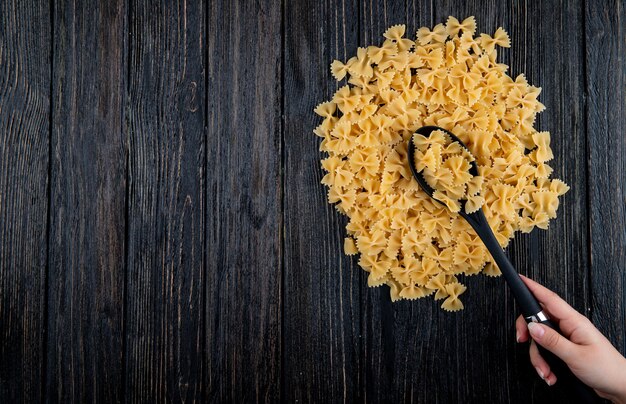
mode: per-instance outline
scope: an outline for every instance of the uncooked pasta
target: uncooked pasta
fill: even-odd
[[[405,25],[392,26],[384,33],[382,45],[357,48],[355,56],[346,61],[332,61],[331,73],[338,81],[347,80],[328,101],[314,108],[323,121],[313,132],[321,138],[320,150],[327,154],[320,163],[326,173],[321,182],[328,187],[328,200],[339,212],[349,216],[343,248],[348,255],[360,254],[358,263],[368,274],[368,286],[388,285],[392,301],[433,296],[444,310],[455,311],[464,308],[459,296],[466,290],[459,277],[481,273],[496,277],[500,272],[480,239],[459,213],[459,200],[465,199],[468,212],[482,209],[500,245],[506,247],[516,231],[529,232],[536,228],[547,229],[550,220],[556,217],[560,197],[569,189],[563,181],[549,178],[553,170],[547,163],[553,158],[549,133],[534,128],[536,114],[545,109],[538,99],[541,89],[529,84],[523,75],[513,78],[506,74],[508,66],[497,62],[498,47],[510,47],[509,37],[501,27],[491,36],[483,33],[475,37],[476,23],[473,16],[460,21],[450,16],[446,23],[419,29],[413,39],[406,37]],[[419,152],[417,162],[428,182],[445,190],[436,195],[446,204],[441,205],[427,196],[412,177],[407,160],[407,144],[417,129],[426,125],[439,126],[455,134],[470,149],[472,157],[452,144],[448,144],[440,133],[439,145],[418,137],[414,139]],[[469,176],[466,165],[475,158],[479,176]]]

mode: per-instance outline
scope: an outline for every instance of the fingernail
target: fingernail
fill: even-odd
[[[549,379],[544,379],[548,386],[551,386],[551,383]]]
[[[544,335],[545,331],[542,325],[539,324],[534,322],[530,322],[528,325],[529,333],[534,337],[540,338]]]
[[[519,343],[520,338],[519,333],[520,332],[516,331],[516,342]]]
[[[536,370],[541,379],[544,379],[545,381],[544,376],[544,375],[542,371],[537,367],[535,367]]]

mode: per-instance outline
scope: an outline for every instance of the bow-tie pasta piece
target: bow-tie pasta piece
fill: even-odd
[[[449,16],[446,24],[446,28],[448,35],[452,38],[462,32],[463,34],[468,33],[473,36],[476,30],[476,24],[475,17],[471,16],[463,20],[463,22],[459,22],[455,17]]]
[[[498,47],[510,48],[510,36],[500,27],[492,35],[476,33],[476,21],[473,16],[460,20],[450,16],[444,24],[419,28],[414,39],[406,38],[406,25],[395,25],[385,31],[379,43],[355,49],[355,54],[346,61],[334,60],[329,71],[337,81],[347,80],[329,100],[314,108],[322,121],[312,132],[321,139],[319,150],[326,154],[320,162],[324,175],[321,182],[328,187],[328,201],[349,218],[343,247],[347,255],[360,254],[358,264],[369,273],[367,282],[370,287],[388,285],[392,301],[432,296],[447,311],[461,310],[464,306],[459,297],[466,291],[458,277],[479,274],[498,277],[501,273],[475,232],[458,214],[463,205],[468,214],[482,208],[500,244],[505,247],[517,231],[530,232],[536,227],[547,230],[550,220],[556,218],[561,196],[570,188],[561,180],[551,179],[552,169],[548,164],[554,157],[549,132],[535,130],[535,117],[546,108],[537,100],[542,88],[531,86],[522,73],[512,77],[507,74],[508,66],[497,62]],[[446,207],[434,201],[423,192],[412,177],[407,160],[407,144],[411,140],[416,146],[416,165]],[[471,154],[441,131],[435,131],[427,138],[413,133],[426,124],[439,126],[455,134],[469,149]],[[479,176],[470,175],[469,168],[474,157]]]

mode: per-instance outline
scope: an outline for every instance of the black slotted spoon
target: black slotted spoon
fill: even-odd
[[[554,324],[544,312],[536,299],[520,278],[517,272],[505,254],[497,240],[481,208],[470,214],[466,213],[463,202],[459,213],[472,227],[483,242],[501,271],[503,276],[520,308],[527,323],[534,322],[543,324],[562,334],[558,326]],[[551,352],[537,344],[537,348],[552,370],[557,376],[560,382],[561,390],[568,398],[568,402],[594,403],[603,402],[593,389],[586,385],[576,377],[562,360]],[[447,206],[433,196],[434,190],[426,181],[422,174],[415,168],[415,147],[412,135],[408,142],[408,157],[410,170],[422,189],[428,196],[442,205]],[[472,153],[461,140],[448,130],[435,126],[423,126],[415,132],[428,138],[434,130],[439,130],[450,136],[452,142],[456,141],[470,154]],[[479,176],[478,169],[475,161],[472,160],[470,170],[471,176]]]

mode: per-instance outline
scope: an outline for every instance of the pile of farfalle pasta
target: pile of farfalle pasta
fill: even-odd
[[[345,62],[334,60],[330,71],[338,81],[347,79],[330,100],[317,106],[314,111],[324,119],[313,132],[322,138],[320,149],[328,154],[321,163],[326,173],[321,182],[328,186],[328,201],[349,218],[344,248],[346,254],[360,254],[359,265],[369,273],[368,286],[389,285],[392,300],[420,298],[434,294],[434,300],[443,300],[441,307],[449,312],[464,308],[459,296],[467,289],[457,276],[481,273],[496,277],[500,272],[482,242],[463,218],[452,209],[429,198],[412,177],[407,160],[407,143],[420,126],[433,125],[449,130],[468,146],[478,166],[479,180],[459,183],[458,192],[479,197],[474,206],[483,210],[500,244],[505,248],[516,231],[529,232],[536,227],[547,229],[549,220],[556,217],[559,199],[569,188],[563,181],[549,178],[552,171],[547,162],[553,158],[549,132],[539,132],[534,128],[535,116],[545,108],[537,99],[541,89],[530,85],[522,74],[513,79],[506,74],[508,67],[497,62],[497,47],[510,47],[509,37],[501,27],[492,36],[485,34],[475,35],[476,23],[473,17],[460,21],[450,16],[445,24],[438,24],[433,29],[419,28],[414,39],[405,37],[405,25],[392,26],[386,31],[381,45],[358,49],[356,55]],[[454,175],[461,172],[459,155],[443,156],[440,163]]]

